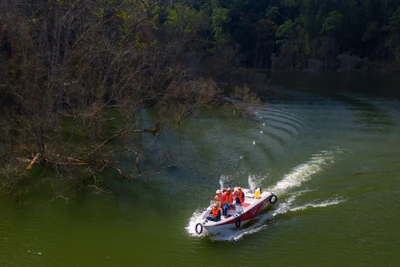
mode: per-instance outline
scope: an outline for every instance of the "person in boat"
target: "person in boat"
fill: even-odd
[[[227,203],[229,207],[234,206],[232,205],[233,203],[233,195],[232,190],[233,189],[229,188],[225,191],[227,192],[227,196],[228,198]]]
[[[218,207],[221,207],[221,201],[222,195],[220,190],[218,190],[217,189],[216,194],[214,198],[214,203],[218,205]]]
[[[227,202],[228,206],[228,210],[231,209],[235,209],[234,201],[233,192],[231,188],[228,188],[227,191],[228,200]]]
[[[241,187],[238,187],[236,191],[235,190],[234,195],[235,203],[238,204],[242,205],[242,203],[244,203],[245,198],[244,193],[241,189]]]
[[[220,209],[216,203],[213,206],[213,207],[210,214],[207,218],[207,220],[218,222],[216,221],[220,221],[221,217],[221,213],[222,213],[221,207]]]
[[[222,195],[221,198],[222,215],[225,216],[227,215],[227,212],[229,208],[228,201],[228,191],[226,190],[224,190]]]

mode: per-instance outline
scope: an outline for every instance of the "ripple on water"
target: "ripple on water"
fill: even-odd
[[[304,125],[305,123],[303,119],[300,116],[296,115],[289,110],[279,109],[273,107],[269,107],[262,110],[264,111],[260,112],[263,114],[263,118],[279,118],[285,121],[289,121],[292,123],[299,125]]]

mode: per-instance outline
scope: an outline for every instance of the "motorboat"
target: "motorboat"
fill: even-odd
[[[245,188],[241,188],[244,194],[244,203],[231,205],[226,215],[221,217],[220,221],[215,221],[207,219],[210,216],[212,208],[215,202],[212,200],[209,207],[204,210],[195,225],[195,230],[198,235],[202,234],[204,229],[209,233],[217,233],[225,229],[234,229],[239,228],[252,220],[269,206],[277,202],[277,196],[272,192],[263,191],[260,187],[253,190]]]

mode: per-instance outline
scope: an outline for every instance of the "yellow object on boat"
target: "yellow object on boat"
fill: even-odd
[[[258,187],[255,192],[255,198],[258,199],[261,197],[261,191]]]

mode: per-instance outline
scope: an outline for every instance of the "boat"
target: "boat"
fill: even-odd
[[[241,227],[255,218],[259,214],[272,204],[276,203],[278,199],[276,195],[272,192],[263,191],[260,187],[253,190],[246,188],[242,188],[245,198],[244,202],[240,204],[233,204],[228,211],[226,216],[221,216],[221,220],[217,221],[208,220],[207,217],[209,217],[215,201],[210,201],[210,206],[204,210],[195,225],[195,230],[198,235],[202,234],[204,229],[209,233],[217,233],[227,229],[236,229]]]

